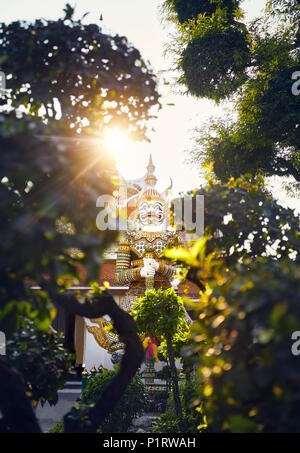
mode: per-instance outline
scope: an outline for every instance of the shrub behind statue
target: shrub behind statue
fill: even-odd
[[[147,410],[149,402],[147,391],[139,375],[136,375],[128,386],[124,394],[111,414],[106,418],[105,418],[98,431],[102,433],[125,433],[131,425],[134,418],[141,415]],[[111,371],[109,370],[102,373],[99,373],[89,379],[85,388],[81,396],[80,405],[93,405],[100,397],[104,389],[114,377],[118,370]],[[63,432],[63,422],[59,422],[55,427],[49,431],[53,433],[58,432]]]

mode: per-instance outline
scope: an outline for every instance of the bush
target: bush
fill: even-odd
[[[165,412],[169,396],[169,392],[167,391],[155,391],[151,392],[150,390],[149,395],[150,402],[149,407],[149,411],[152,412],[158,413],[160,414]]]
[[[199,392],[197,382],[195,381],[185,381],[180,387],[180,396],[182,408],[182,417],[177,417],[175,413],[171,394],[168,403],[169,408],[165,414],[161,415],[159,419],[155,421],[156,426],[154,427],[153,432],[158,433],[194,433],[201,432],[202,429],[206,428],[206,418],[203,412],[203,408],[199,405],[196,409],[193,404],[196,397]]]
[[[141,414],[148,409],[149,399],[146,389],[139,375],[136,375],[131,382],[120,400],[113,411],[104,421],[100,427],[101,433],[119,433],[126,432],[131,425],[133,419]],[[104,389],[108,384],[112,378],[116,375],[117,371],[105,371],[107,372],[97,374],[88,380],[86,387],[82,393],[81,402],[88,405],[96,402],[100,397]]]
[[[47,400],[50,405],[56,405],[58,398],[57,390],[64,387],[65,382],[72,367],[72,361],[73,357],[63,346],[63,337],[55,331],[50,330],[37,330],[32,320],[25,318],[21,322],[20,330],[16,331],[7,344],[7,355],[10,361],[13,365],[22,375],[27,387],[27,395],[36,407],[38,400],[43,405]]]
[[[97,432],[106,433],[125,433],[131,425],[134,418],[141,415],[144,411],[148,410],[149,404],[149,397],[145,387],[139,375],[136,375],[128,386],[125,392],[110,415],[104,419]],[[106,371],[90,377],[85,388],[82,393],[81,400],[76,402],[77,409],[80,411],[82,409],[84,410],[87,406],[91,407],[98,401],[102,393],[111,380],[115,377],[117,370],[113,371]],[[48,432],[53,433],[64,433],[64,423],[62,419]]]
[[[300,265],[290,260],[276,262],[266,258],[233,266],[222,281],[211,282],[211,287],[201,296],[199,308],[202,318],[194,324],[195,349],[200,353],[198,374],[203,384],[198,396],[204,403],[210,432],[300,432],[300,411],[299,406],[300,384],[300,359],[292,353],[292,333],[299,331],[300,321]]]
[[[64,433],[64,424],[63,420],[60,420],[55,426],[48,431],[50,433]]]

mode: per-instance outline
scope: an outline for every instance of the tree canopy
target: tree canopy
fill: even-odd
[[[292,354],[292,335],[299,330],[300,315],[299,310],[299,218],[290,210],[280,207],[260,185],[244,178],[232,179],[225,185],[212,180],[206,188],[205,237],[197,241],[191,248],[182,247],[164,252],[168,256],[183,265],[182,273],[201,287],[198,303],[190,302],[195,311],[195,319],[191,331],[192,342],[184,352],[197,363],[199,386],[195,402],[207,417],[207,429],[211,432],[299,432],[299,408],[298,404],[300,364],[298,357]]]
[[[264,16],[253,21],[248,25],[242,22],[242,15],[237,1],[233,9],[228,8],[228,1],[211,2],[211,9],[203,2],[190,2],[181,0],[178,4],[174,1],[167,2],[172,20],[177,23],[178,35],[175,41],[170,46],[177,56],[178,67],[181,72],[180,82],[187,86],[187,92],[201,98],[210,98],[218,102],[223,99],[231,99],[234,103],[234,114],[225,119],[219,120],[212,119],[207,127],[196,129],[195,147],[191,152],[191,162],[196,163],[213,163],[215,173],[223,182],[232,176],[236,178],[245,173],[255,174],[261,172],[266,175],[291,176],[298,182],[300,181],[299,146],[299,110],[300,96],[298,91],[300,44],[299,38],[300,6],[298,0],[269,0]],[[186,6],[187,16],[182,16],[180,6]]]
[[[68,4],[65,9],[65,17],[56,21],[40,19],[31,24],[18,21],[8,24],[0,23],[0,66],[6,77],[6,90],[7,98],[2,101],[15,109],[24,105],[28,114],[41,116],[49,121],[61,117],[62,122],[55,122],[56,127],[68,124],[80,131],[84,128],[88,128],[95,134],[106,126],[116,125],[130,131],[132,135],[140,139],[145,137],[146,121],[154,115],[150,111],[151,107],[157,106],[159,96],[156,90],[156,79],[150,67],[146,64],[138,50],[128,42],[126,37],[117,35],[113,36],[102,33],[97,24],[83,24],[82,20],[74,20],[74,11]]]

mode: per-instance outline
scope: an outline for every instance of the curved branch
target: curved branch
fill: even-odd
[[[64,416],[65,432],[95,432],[101,423],[111,412],[122,396],[131,380],[136,373],[143,359],[143,348],[137,333],[137,329],[132,317],[118,306],[111,295],[105,291],[101,296],[96,296],[92,302],[87,299],[82,305],[73,294],[53,294],[48,286],[47,290],[52,298],[53,303],[64,308],[70,312],[83,317],[96,318],[109,315],[119,335],[120,339],[125,345],[125,351],[119,371],[106,388],[93,408],[86,411],[83,420],[82,413],[74,417],[74,409]],[[0,405],[3,416],[0,420],[0,431],[15,432],[41,432],[37,419],[26,393],[25,385],[17,370],[13,368],[5,358],[0,357],[0,374],[1,378],[0,393]],[[47,283],[43,282],[42,286],[46,289]]]
[[[109,315],[119,335],[120,341],[125,343],[125,353],[122,359],[120,370],[105,389],[100,398],[92,409],[86,410],[84,421],[80,415],[74,417],[74,409],[64,416],[65,432],[96,432],[102,422],[112,411],[122,396],[131,380],[136,373],[143,359],[143,350],[136,326],[131,316],[120,308],[109,293],[104,291],[101,296],[97,296],[92,302],[87,299],[82,305],[75,296],[66,294],[60,294],[52,298],[54,303],[77,315],[89,318],[97,318],[105,315]]]

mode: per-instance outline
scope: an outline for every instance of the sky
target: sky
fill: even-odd
[[[201,128],[210,118],[223,115],[226,104],[217,106],[213,101],[197,99],[187,95],[181,95],[171,88],[159,84],[159,91],[161,95],[162,109],[158,111],[157,118],[148,126],[156,131],[148,134],[151,143],[128,143],[121,147],[118,153],[118,168],[125,178],[136,178],[144,175],[146,166],[151,152],[156,170],[156,175],[159,180],[157,188],[161,189],[167,186],[171,177],[173,181],[173,194],[201,186],[203,180],[199,174],[199,169],[186,162],[188,156],[186,150],[192,147],[193,128]],[[169,70],[164,77],[171,80],[174,76],[171,58],[164,56],[164,48],[170,39],[169,34],[172,30],[162,24],[159,8],[163,0],[111,0],[107,1],[93,0],[79,0],[75,2],[69,1],[72,6],[76,5],[75,17],[79,19],[86,11],[90,13],[83,23],[97,23],[102,26],[103,32],[125,35],[133,45],[139,49],[144,59],[150,62],[156,74]],[[66,0],[52,0],[48,2],[37,0],[14,0],[10,2],[5,1],[5,5],[1,10],[1,21],[9,22],[13,20],[32,20],[42,17],[46,19],[56,19],[61,16]],[[250,20],[259,15],[265,4],[265,0],[244,0],[241,5],[246,15],[246,20]],[[300,203],[293,199],[289,199],[281,189],[278,181],[272,181],[273,191],[283,204],[293,207]],[[102,12],[104,21],[98,21]],[[4,4],[4,0],[0,0],[0,5]],[[175,106],[167,106],[172,102]]]

